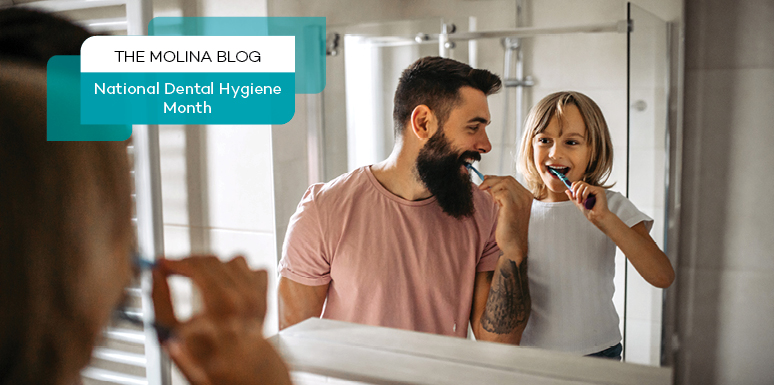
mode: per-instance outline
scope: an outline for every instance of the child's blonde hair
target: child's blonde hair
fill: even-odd
[[[538,200],[546,196],[546,187],[538,172],[533,160],[534,153],[532,143],[536,135],[544,131],[554,116],[563,124],[566,105],[574,105],[578,108],[585,124],[587,140],[590,147],[590,154],[589,161],[582,180],[590,185],[608,188],[613,185],[604,185],[610,175],[612,169],[613,153],[612,145],[607,124],[599,107],[592,99],[582,93],[571,91],[561,91],[549,95],[544,98],[531,109],[526,122],[517,162],[517,169],[524,177],[529,189]]]

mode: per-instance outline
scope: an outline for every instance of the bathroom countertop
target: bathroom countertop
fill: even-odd
[[[512,384],[519,383],[540,385],[547,384],[599,384],[666,385],[672,383],[672,369],[617,362],[598,358],[591,358],[533,348],[521,347],[423,333],[313,318],[281,331],[270,339],[290,366],[297,383],[330,383],[339,380],[354,381],[372,384]]]

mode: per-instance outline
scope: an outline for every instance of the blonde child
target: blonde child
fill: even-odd
[[[532,205],[529,228],[529,284],[532,302],[531,315],[520,344],[586,355],[593,355],[620,359],[622,345],[618,316],[613,303],[616,245],[644,279],[656,287],[667,288],[674,280],[674,272],[668,259],[648,234],[654,220],[641,212],[622,194],[609,190],[605,183],[612,169],[612,146],[606,122],[597,104],[581,92],[556,92],[544,98],[530,111],[520,149],[518,168],[535,199]],[[563,173],[571,183],[571,191],[550,169]],[[583,203],[593,195],[596,201],[591,209],[586,209]]]

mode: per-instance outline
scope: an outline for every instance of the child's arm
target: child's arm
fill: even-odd
[[[674,280],[674,271],[668,258],[658,247],[656,243],[650,236],[643,222],[638,223],[630,228],[616,215],[610,211],[607,205],[605,190],[600,187],[591,186],[583,182],[576,182],[572,184],[575,200],[568,189],[566,192],[588,219],[591,222],[610,238],[621,250],[640,275],[649,283],[660,288],[668,288]],[[592,210],[586,210],[583,205],[583,201],[591,194],[596,195],[596,203]]]

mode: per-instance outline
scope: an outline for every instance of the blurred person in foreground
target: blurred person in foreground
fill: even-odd
[[[125,295],[125,288],[139,272],[133,263],[135,241],[132,229],[129,167],[125,142],[47,142],[46,137],[46,76],[44,66],[50,55],[64,53],[51,46],[62,40],[40,41],[50,35],[68,36],[72,39],[85,39],[79,27],[40,12],[13,9],[0,11],[0,178],[0,317],[0,384],[72,384],[80,382],[80,371],[89,363],[92,351]],[[161,344],[191,384],[290,384],[288,371],[278,354],[264,338],[262,332],[266,306],[266,271],[252,271],[242,256],[225,263],[213,256],[189,258],[177,261],[160,260],[153,272],[156,323],[171,333]],[[174,274],[190,277],[202,292],[203,311],[186,322],[177,322],[172,307],[166,277]],[[16,33],[20,27],[31,32],[29,36]]]

